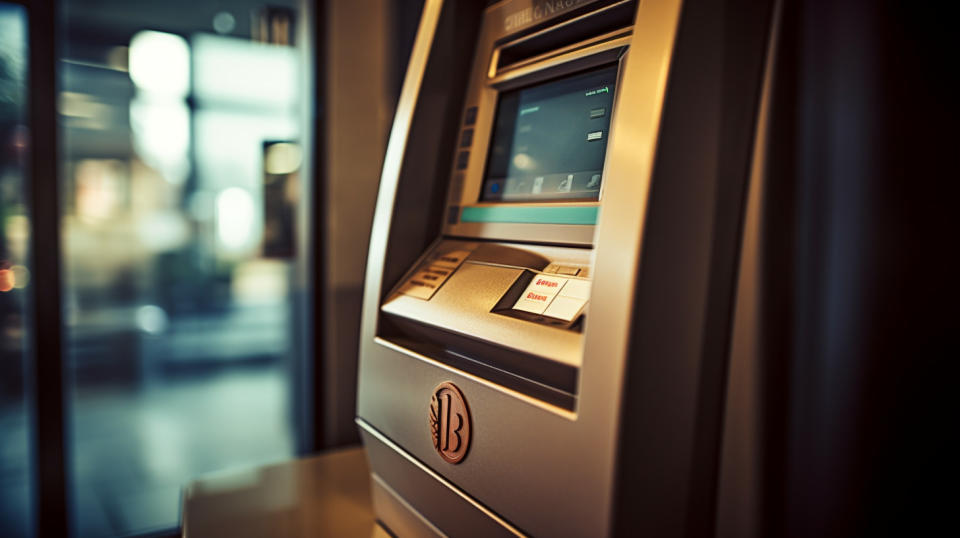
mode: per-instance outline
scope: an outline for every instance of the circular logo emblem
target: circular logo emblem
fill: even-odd
[[[471,421],[468,407],[462,394],[456,386],[449,382],[443,382],[435,388],[431,397],[430,410],[430,425],[434,447],[442,458],[449,463],[455,464],[461,462],[466,455],[469,445],[471,433]]]

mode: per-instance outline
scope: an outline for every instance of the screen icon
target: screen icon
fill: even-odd
[[[537,194],[541,193],[544,180],[545,177],[539,176],[534,179],[532,189],[532,193]]]
[[[566,179],[562,180],[557,189],[559,193],[560,192],[571,192],[573,180],[573,174],[568,174]]]
[[[600,174],[593,174],[590,180],[586,186],[587,189],[595,189],[599,187],[601,176]]]

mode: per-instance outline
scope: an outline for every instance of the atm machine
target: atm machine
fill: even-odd
[[[708,2],[669,0],[504,0],[492,3],[426,0],[384,161],[367,262],[360,349],[357,421],[368,455],[378,520],[395,535],[679,536],[711,534],[718,524],[718,491],[737,491],[722,484],[722,431],[738,418],[725,411],[744,231],[763,126],[776,16],[772,2]]]

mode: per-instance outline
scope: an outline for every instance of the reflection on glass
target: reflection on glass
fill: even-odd
[[[124,29],[114,14],[98,13],[96,1],[65,0],[68,57],[61,64],[60,114],[65,148],[62,166],[65,318],[68,342],[70,444],[74,530],[78,536],[123,535],[169,529],[179,524],[180,487],[201,473],[292,457],[294,450],[291,367],[293,359],[290,276],[294,259],[264,255],[264,143],[298,140],[296,51],[291,47],[266,45],[235,37],[210,34],[180,35],[149,29],[150,14],[139,13],[145,3],[111,3],[112,10],[123,9]],[[290,175],[299,164],[286,147],[273,160]],[[111,42],[115,35],[133,36],[126,42]]]
[[[26,195],[27,128],[25,124],[27,47],[25,11],[21,6],[0,2],[0,534],[7,536],[26,536],[31,532],[31,486],[28,449],[30,432],[27,409],[27,388],[25,377],[27,330],[26,304],[30,273],[28,264],[29,216]]]

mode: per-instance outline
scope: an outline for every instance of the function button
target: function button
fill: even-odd
[[[474,125],[476,121],[477,111],[477,107],[473,106],[466,109],[464,124],[468,126]]]
[[[524,292],[524,296],[517,301],[513,307],[514,310],[519,310],[540,315],[544,313],[552,297],[527,290]]]
[[[587,280],[571,279],[567,283],[561,290],[560,295],[562,296],[580,299],[584,300],[588,300],[590,296],[591,286],[591,281]]]
[[[552,296],[557,294],[564,286],[567,282],[567,279],[563,278],[553,277],[540,274],[535,276],[528,287],[528,289],[548,294]]]
[[[550,317],[564,320],[569,322],[574,320],[579,315],[586,303],[586,300],[571,297],[561,296],[557,296],[553,301],[546,309],[543,314]]]
[[[439,264],[435,264],[429,266],[422,271],[424,279],[434,281],[440,278],[444,278],[450,275],[453,269],[451,269]]]
[[[580,268],[572,266],[557,266],[555,273],[568,276],[577,276],[580,272]]]
[[[547,307],[554,299],[567,282],[567,279],[537,274],[528,285],[521,296],[514,305],[512,309],[520,310],[536,314],[543,314]]]
[[[421,299],[429,300],[437,290],[469,256],[470,252],[465,250],[457,250],[437,255],[423,264],[419,268],[399,289],[400,293]]]
[[[460,145],[461,148],[466,148],[471,146],[473,137],[474,131],[473,129],[463,129]]]
[[[470,252],[465,250],[458,250],[438,255],[431,261],[433,265],[455,269],[469,256]]]
[[[463,170],[467,168],[468,161],[469,157],[469,151],[462,151],[457,155],[456,170]]]
[[[402,286],[399,291],[402,294],[407,295],[426,300],[430,299],[437,288],[437,285],[419,280],[415,275]]]
[[[544,273],[557,273],[558,269],[560,266],[559,265],[555,263],[551,263],[544,269],[543,270]]]

